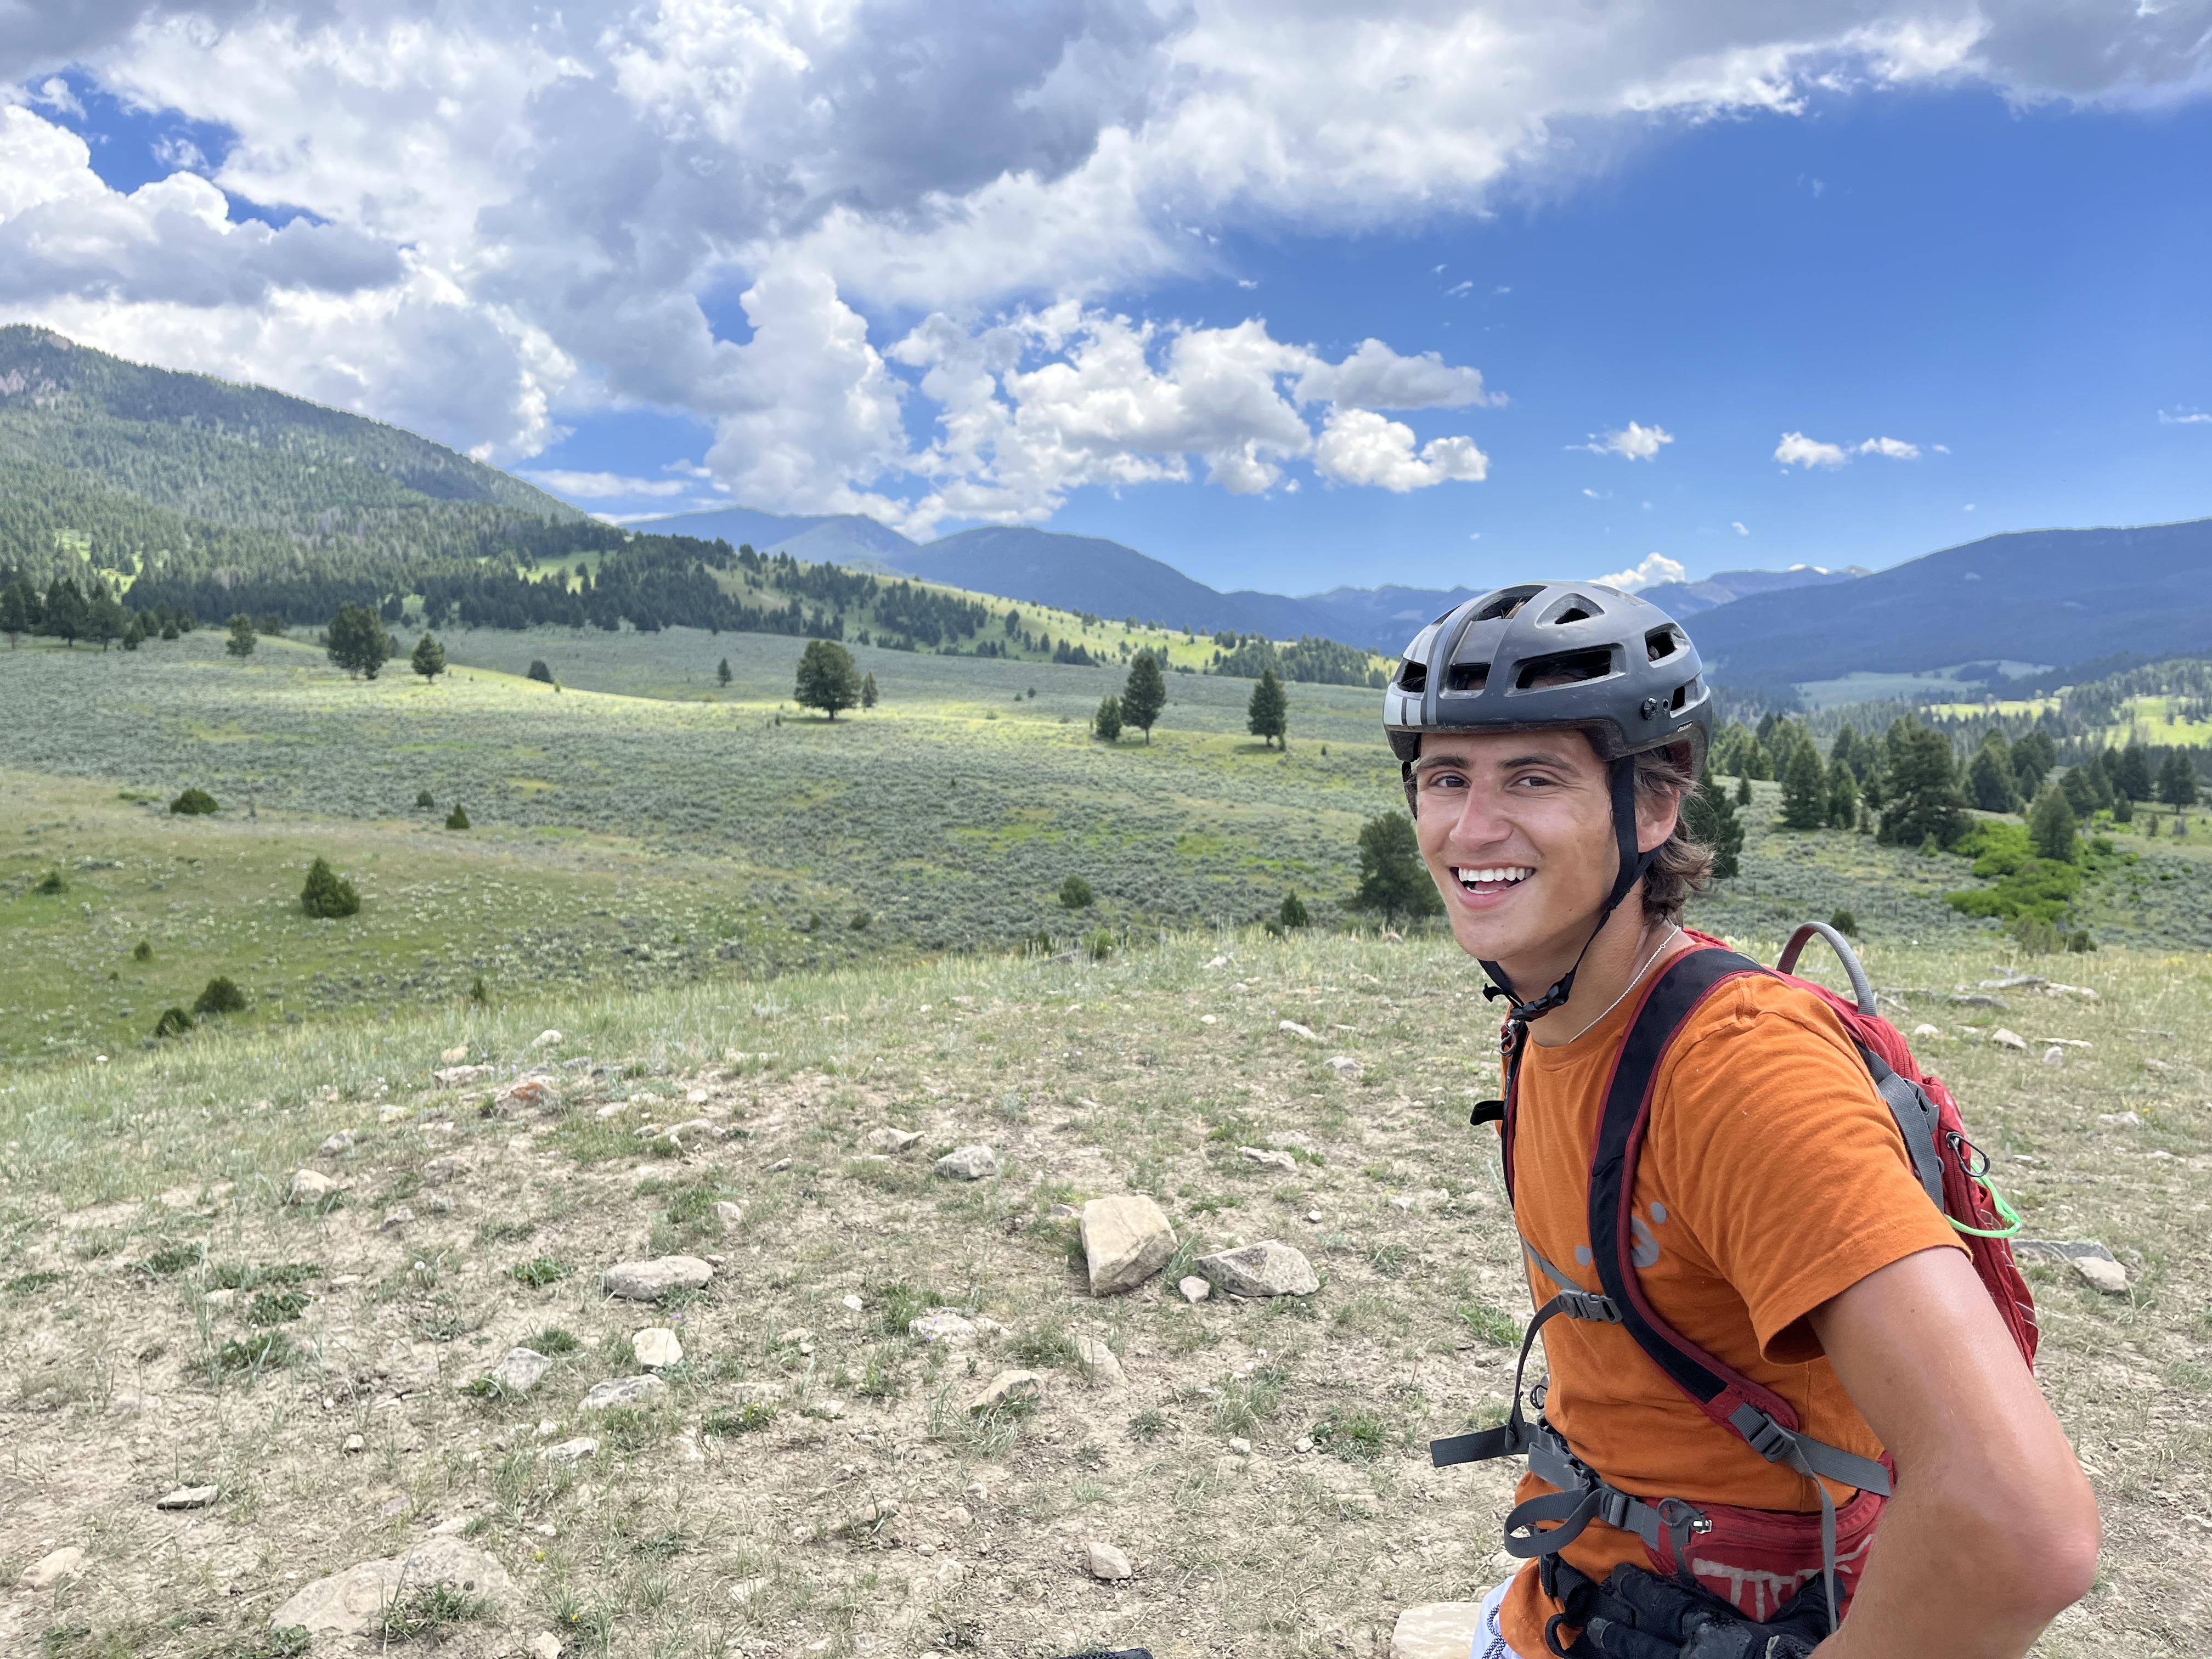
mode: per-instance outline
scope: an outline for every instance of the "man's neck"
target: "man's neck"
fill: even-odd
[[[1654,951],[1679,945],[1680,940],[1665,921],[1645,922],[1638,884],[1614,911],[1582,957],[1568,1001],[1528,1024],[1529,1036],[1540,1046],[1558,1046],[1571,1042],[1599,1021],[1625,994],[1641,970],[1657,958]],[[1582,945],[1577,939],[1569,948],[1550,954],[1540,966],[1500,963],[1522,995],[1539,995],[1571,967]]]

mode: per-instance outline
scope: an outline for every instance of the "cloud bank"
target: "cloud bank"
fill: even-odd
[[[527,460],[588,410],[644,405],[690,414],[714,432],[707,462],[721,494],[780,511],[868,510],[917,531],[948,519],[1039,520],[1079,487],[1189,479],[1238,493],[1316,485],[1406,491],[1482,480],[1491,464],[1472,430],[1437,430],[1437,410],[1498,409],[1478,368],[1370,340],[1334,361],[1250,317],[1214,328],[1145,314],[1126,299],[1164,281],[1220,276],[1223,234],[1360,231],[1478,210],[1504,181],[1573,165],[1555,129],[1799,111],[1814,89],[1984,83],[2015,100],[2168,102],[2212,88],[2212,0],[2120,8],[2086,0],[1711,0],[1638,10],[1563,11],[1528,0],[1334,8],[1243,0],[984,0],[956,8],[922,0],[583,0],[556,10],[510,0],[83,1],[70,7],[1,1],[0,189],[0,311],[132,357],[252,380],[411,426],[497,461]],[[229,135],[228,148],[171,151],[170,175],[125,194],[92,169],[68,65],[113,97]],[[1631,422],[1601,447],[1650,460],[1670,434]],[[1790,434],[1784,465],[1843,465],[1844,448]],[[1854,453],[1905,457],[1913,446],[1876,438]]]

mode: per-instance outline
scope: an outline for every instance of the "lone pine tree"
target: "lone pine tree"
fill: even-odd
[[[856,706],[862,690],[854,659],[845,647],[832,641],[817,639],[808,642],[798,666],[793,697],[801,707],[821,709],[833,723],[839,711]]]
[[[1791,749],[1785,768],[1782,793],[1784,826],[1799,830],[1822,828],[1828,819],[1826,781],[1817,750],[1809,737],[1801,737]]]
[[[1265,741],[1281,742],[1286,749],[1287,697],[1282,684],[1273,668],[1266,668],[1255,687],[1248,704],[1248,730]]]
[[[234,658],[243,659],[251,655],[256,648],[257,642],[255,629],[250,617],[241,612],[232,616],[228,622],[228,635],[225,647],[226,653]]]
[[[373,680],[392,651],[390,639],[375,611],[362,605],[351,603],[343,605],[326,629],[325,648],[329,661],[350,675]]]
[[[726,656],[720,661],[716,672],[717,680],[720,685],[726,688],[732,683],[733,676]]]
[[[1416,917],[1441,912],[1443,902],[1422,860],[1413,821],[1402,812],[1389,812],[1367,821],[1359,833],[1358,843],[1361,877],[1356,897],[1362,908],[1382,911],[1388,926],[1401,913]]]
[[[1102,700],[1092,723],[1094,733],[1097,738],[1109,743],[1116,742],[1124,726],[1120,699],[1109,693]]]
[[[447,659],[441,644],[432,633],[426,631],[417,641],[410,657],[410,665],[414,672],[428,682],[434,683],[434,678],[447,671]]]
[[[863,677],[860,690],[860,706],[864,710],[872,709],[879,702],[880,696],[875,678],[871,671]]]
[[[356,915],[361,908],[360,897],[353,885],[334,872],[327,860],[319,856],[311,864],[301,894],[301,907],[307,915],[319,919],[337,919]]]
[[[1165,684],[1159,663],[1150,651],[1139,651],[1134,657],[1118,702],[1123,722],[1143,731],[1148,745],[1150,732],[1164,708],[1166,699]]]

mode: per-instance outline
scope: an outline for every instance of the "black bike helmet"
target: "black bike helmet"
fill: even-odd
[[[1645,750],[1686,744],[1686,769],[1699,771],[1712,738],[1712,700],[1696,649],[1681,627],[1656,606],[1601,583],[1519,583],[1465,602],[1423,629],[1408,646],[1385,691],[1384,726],[1401,766],[1410,810],[1416,806],[1412,772],[1424,733],[1572,728],[1583,731],[1608,767],[1619,863],[1614,886],[1598,918],[1592,940],[1656,854],[1638,852],[1634,813],[1632,755]],[[1565,1002],[1581,959],[1540,999],[1522,1002],[1497,963],[1481,963],[1495,983],[1492,994],[1512,997],[1511,1018],[1522,1024]]]

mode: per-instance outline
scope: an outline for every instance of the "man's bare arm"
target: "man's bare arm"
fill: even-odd
[[[1842,1383],[1897,1464],[1896,1486],[1845,1625],[1817,1650],[1819,1659],[2020,1659],[2051,1620],[2087,1592],[2095,1574],[2100,1527],[2095,1501],[2077,1460],[1966,1256],[1943,1249],[1920,1252],[1880,1270],[1814,1311],[1809,1319]]]

